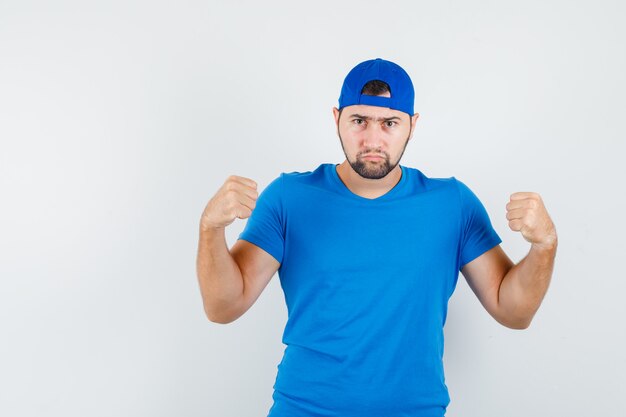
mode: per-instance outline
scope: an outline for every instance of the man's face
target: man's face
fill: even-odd
[[[388,108],[365,105],[353,105],[344,107],[341,112],[337,108],[333,108],[338,133],[344,153],[349,164],[362,178],[377,179],[383,178],[398,165],[413,132],[418,113],[411,117],[406,113]],[[377,156],[371,159],[370,156]]]

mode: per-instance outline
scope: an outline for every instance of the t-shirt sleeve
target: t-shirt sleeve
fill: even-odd
[[[485,252],[494,247],[502,242],[501,238],[493,228],[487,212],[484,206],[471,189],[461,181],[455,178],[460,193],[461,205],[461,236],[460,259],[460,270],[466,264],[470,262]]]
[[[283,182],[283,173],[279,177],[270,182],[262,192],[258,196],[255,207],[247,221],[243,231],[239,235],[238,240],[242,239],[254,244],[267,252],[271,255],[280,263],[282,263],[284,248],[284,223],[282,194]]]

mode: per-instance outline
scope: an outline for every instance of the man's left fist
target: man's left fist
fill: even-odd
[[[506,217],[509,221],[509,227],[514,231],[520,231],[525,240],[538,247],[552,249],[556,247],[557,243],[557,236],[555,227],[547,211],[539,194],[532,192],[515,192],[510,197],[510,201],[506,206],[507,212]]]

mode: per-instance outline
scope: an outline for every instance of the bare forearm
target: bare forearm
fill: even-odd
[[[548,289],[553,271],[557,245],[555,241],[553,246],[544,247],[533,245],[525,258],[511,268],[502,281],[499,292],[499,307],[502,315],[512,328],[528,328]]]
[[[229,252],[226,242],[224,228],[217,228],[205,231],[201,226],[200,231],[197,258],[197,273],[205,311],[208,318],[212,320],[219,320],[222,315],[227,315],[229,311],[235,309],[243,294],[243,280],[240,269]]]

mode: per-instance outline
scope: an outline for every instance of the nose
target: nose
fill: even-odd
[[[362,137],[362,143],[363,147],[368,148],[379,148],[383,141],[383,130],[379,123],[370,123],[367,127],[363,132]]]

